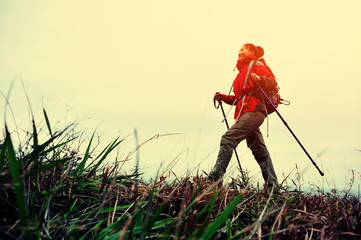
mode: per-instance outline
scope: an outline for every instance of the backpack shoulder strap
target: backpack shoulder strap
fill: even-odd
[[[245,79],[243,86],[243,90],[245,89],[249,75],[250,71],[256,61],[257,64],[257,60],[252,60],[249,65],[248,68]]]
[[[245,78],[243,86],[243,91],[246,87],[247,82],[249,75],[250,71],[255,61],[256,60],[252,60],[249,65],[248,68]],[[242,101],[241,108],[238,115],[236,119],[238,119],[240,116],[242,112],[244,106],[245,100],[245,98],[247,94],[246,94],[242,97]],[[257,63],[257,60],[256,61]]]

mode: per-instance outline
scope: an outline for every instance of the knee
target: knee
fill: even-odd
[[[269,161],[270,159],[270,155],[268,151],[254,151],[252,152],[254,156],[257,161],[257,162],[261,163],[265,163]]]
[[[235,148],[235,143],[232,137],[226,133],[227,134],[225,134],[221,137],[221,141],[220,143],[221,147],[224,147],[232,149]]]

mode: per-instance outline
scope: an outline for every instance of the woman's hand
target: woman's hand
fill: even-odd
[[[214,99],[217,101],[221,101],[222,99],[222,95],[224,95],[218,92],[216,94],[215,92]]]
[[[255,82],[260,82],[261,78],[255,73],[252,73],[250,76],[252,81]]]

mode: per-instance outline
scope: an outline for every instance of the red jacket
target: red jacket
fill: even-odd
[[[255,73],[261,78],[260,85],[264,90],[268,90],[273,88],[277,86],[277,83],[273,74],[270,68],[266,64],[263,58],[257,60],[255,56],[251,55],[237,62],[237,68],[239,72],[235,79],[233,83],[233,89],[234,95],[222,95],[222,100],[226,103],[231,105],[236,104],[236,107],[234,117],[236,119],[240,117],[240,113],[242,102],[242,97],[246,94],[245,100],[243,105],[242,114],[246,112],[255,111],[260,111],[266,114],[266,110],[264,105],[262,101],[262,93],[259,92],[250,79],[251,73]],[[249,64],[252,60],[256,60],[250,70],[245,88],[243,89],[244,82],[247,74]],[[236,103],[234,102],[238,99],[239,101]]]

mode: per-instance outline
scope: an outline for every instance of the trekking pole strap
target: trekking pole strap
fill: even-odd
[[[218,101],[215,99],[215,96],[213,99],[214,106],[217,110],[221,104],[221,101]],[[217,103],[217,101],[218,102],[218,106]]]

